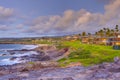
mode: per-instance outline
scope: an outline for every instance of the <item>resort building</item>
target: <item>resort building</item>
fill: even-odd
[[[107,45],[120,45],[120,33],[115,34],[117,35],[111,37],[107,37],[103,36],[103,37],[93,35],[91,36],[84,36],[80,37],[82,43],[91,44],[89,43],[94,44]]]
[[[94,44],[97,44],[106,45],[108,41],[108,38],[106,37],[95,37],[93,41]]]
[[[112,37],[108,39],[108,45],[120,45],[120,33],[119,33],[114,37]]]
[[[66,36],[65,39],[66,40],[70,41],[74,41],[79,39],[81,38],[77,35],[72,35],[70,36]]]

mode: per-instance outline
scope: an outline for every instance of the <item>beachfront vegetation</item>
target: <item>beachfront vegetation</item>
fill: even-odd
[[[120,52],[119,50],[115,50],[111,47],[113,46],[96,45],[87,44],[83,44],[79,41],[75,41],[73,42],[69,41],[65,41],[61,43],[61,47],[66,47],[66,46],[70,48],[70,55],[66,58],[64,58],[58,61],[61,66],[65,66],[71,63],[78,62],[80,62],[82,65],[87,66],[88,66],[101,63],[106,62],[112,62],[114,58],[114,57],[119,56],[120,56]]]

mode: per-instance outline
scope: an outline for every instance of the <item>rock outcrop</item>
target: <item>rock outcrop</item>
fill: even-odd
[[[89,67],[75,66],[65,68],[51,67],[42,68],[42,69],[37,68],[32,70],[26,69],[25,68],[21,71],[19,72],[15,72],[8,75],[4,75],[0,77],[0,80],[120,80],[120,60],[118,57],[117,60],[115,59],[114,58],[115,62],[111,63],[105,63]],[[3,69],[1,68],[0,68],[1,70]]]
[[[9,54],[10,55],[14,56],[9,60],[14,60],[18,58],[20,58],[18,59],[25,62],[26,60],[27,62],[30,61],[47,61],[51,60],[55,61],[60,59],[64,57],[65,57],[66,54],[68,54],[69,50],[68,48],[63,49],[59,50],[55,48],[57,47],[53,46],[45,45],[47,46],[40,46],[34,49],[29,50],[25,49],[19,50],[8,50]],[[29,51],[29,53],[33,51],[37,53],[35,54],[27,55],[23,55],[27,52],[28,53]],[[24,56],[17,56],[17,57],[13,55],[19,55],[17,54],[21,54]],[[6,55],[5,53],[4,55]]]

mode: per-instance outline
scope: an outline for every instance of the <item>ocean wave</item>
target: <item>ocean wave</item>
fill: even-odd
[[[4,59],[0,61],[0,65],[12,65],[17,63],[21,63],[20,59],[18,58],[17,58],[14,60],[10,60],[10,58],[6,59]]]

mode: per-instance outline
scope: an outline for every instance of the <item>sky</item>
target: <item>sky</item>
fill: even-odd
[[[119,25],[120,23],[120,0],[0,0],[0,38],[11,37],[32,37],[51,36],[57,36],[61,35],[77,33],[81,33],[84,31],[93,33],[98,30],[105,27],[112,28],[114,28],[116,24]]]

